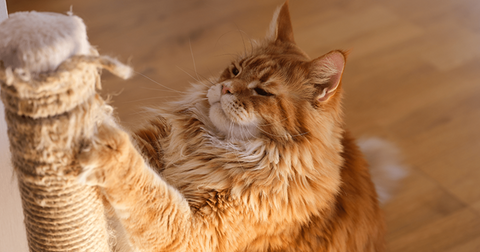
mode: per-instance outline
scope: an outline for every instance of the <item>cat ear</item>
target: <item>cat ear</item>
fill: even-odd
[[[295,43],[293,33],[289,10],[289,0],[287,0],[282,6],[278,7],[274,14],[272,21],[271,21],[269,29],[267,33],[267,39],[271,41],[279,41],[286,42]]]
[[[344,52],[338,51],[332,51],[323,56],[316,59],[311,62],[310,78],[316,89],[316,100],[321,102],[326,101],[335,93],[341,82],[341,80],[345,66],[346,60],[346,56]]]

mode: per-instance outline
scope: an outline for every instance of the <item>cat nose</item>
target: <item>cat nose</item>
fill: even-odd
[[[222,94],[232,94],[231,89],[228,87],[224,85],[222,89]]]

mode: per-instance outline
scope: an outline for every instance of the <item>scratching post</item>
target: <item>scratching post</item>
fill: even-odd
[[[76,158],[81,149],[87,147],[95,131],[96,124],[109,118],[111,110],[95,92],[96,87],[100,87],[99,69],[105,68],[122,78],[130,77],[131,69],[111,58],[99,56],[96,50],[91,47],[87,40],[85,26],[79,17],[48,13],[25,12],[12,14],[9,18],[0,24],[0,60],[4,62],[0,67],[1,98],[4,104],[13,165],[17,175],[21,194],[30,251],[110,251],[108,230],[101,195],[97,188],[80,185],[76,179],[80,171]]]

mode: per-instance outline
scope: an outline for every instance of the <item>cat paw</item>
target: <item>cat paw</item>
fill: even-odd
[[[78,177],[78,181],[82,184],[93,186],[105,186],[107,181],[108,176],[112,176],[114,173],[116,168],[118,168],[128,150],[128,147],[130,142],[129,135],[118,127],[106,124],[103,124],[98,127],[98,130],[92,141],[88,147],[82,150],[77,159],[82,169],[82,170]]]

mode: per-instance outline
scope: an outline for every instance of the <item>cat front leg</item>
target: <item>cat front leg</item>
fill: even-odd
[[[78,160],[84,169],[79,178],[80,182],[93,186],[100,186],[107,199],[114,209],[116,214],[127,234],[131,246],[137,251],[184,251],[189,246],[192,227],[192,213],[186,200],[177,190],[169,185],[150,168],[136,149],[128,134],[114,125],[104,124],[98,127],[98,132],[90,147],[85,149],[79,156]]]

